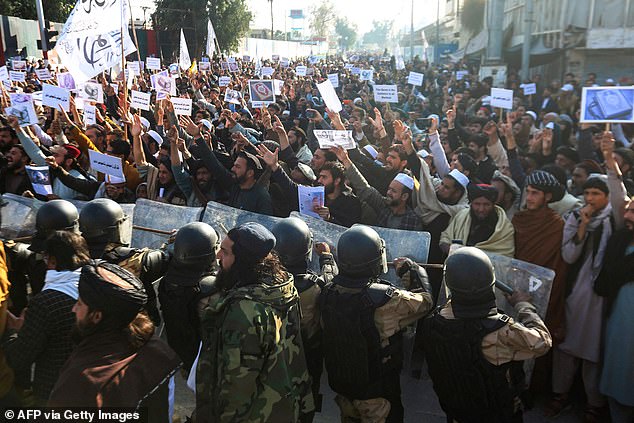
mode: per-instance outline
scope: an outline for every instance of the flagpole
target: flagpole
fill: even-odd
[[[124,92],[123,101],[124,105],[121,105],[121,109],[127,114],[127,81],[125,77],[125,50],[124,46],[125,42],[124,33],[124,27],[125,23],[124,18],[124,0],[122,0],[121,5],[121,54],[121,68],[123,83],[122,82]],[[125,139],[128,140],[128,126],[124,124],[124,129]]]
[[[139,64],[139,71],[141,74],[141,63],[140,65],[141,60],[140,53],[137,36],[133,19],[132,11],[131,7],[131,3],[129,3],[130,17],[131,24],[133,32],[133,34],[135,45],[137,52],[137,56]]]

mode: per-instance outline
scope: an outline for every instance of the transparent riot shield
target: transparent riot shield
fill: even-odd
[[[274,225],[281,220],[281,218],[242,210],[215,202],[208,202],[201,221],[207,223],[216,229],[222,239],[226,235],[228,231],[237,226],[247,222],[257,222],[270,229]]]
[[[168,240],[173,230],[177,230],[188,223],[199,221],[203,208],[201,207],[189,207],[173,205],[139,198],[130,213],[124,208],[129,217],[131,236],[131,247],[136,248],[147,248],[158,249]]]

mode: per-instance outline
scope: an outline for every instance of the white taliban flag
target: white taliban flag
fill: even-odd
[[[185,70],[189,69],[192,63],[191,62],[186,42],[183,30],[181,28],[180,37],[180,50],[179,63],[181,70]]]
[[[213,57],[213,53],[215,52],[215,45],[216,35],[211,20],[208,20],[207,32],[206,51],[208,57]]]
[[[426,38],[426,36],[424,30],[421,30],[422,41],[423,45],[423,60],[427,61],[427,49],[429,48],[429,44]]]
[[[68,69],[76,83],[82,83],[122,62],[122,43],[125,56],[134,52],[136,48],[131,39],[125,24],[129,18],[127,0],[116,0],[105,2],[92,2],[87,3],[83,0],[78,0],[61,33],[54,49],[63,65]],[[102,19],[107,13],[108,19]]]

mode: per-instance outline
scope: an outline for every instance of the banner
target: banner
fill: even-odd
[[[216,37],[214,28],[212,23],[211,20],[208,20],[207,29],[206,52],[207,56],[211,58],[212,56],[213,58],[213,54],[215,51],[215,41]]]
[[[180,46],[179,65],[182,70],[187,70],[191,66],[191,62],[186,42],[183,30],[181,28],[180,37]]]
[[[129,21],[129,6],[127,0],[90,1],[82,0],[77,0],[76,4],[68,18],[60,34],[59,39],[68,37],[70,39],[103,34],[113,31],[121,31],[122,21],[126,27]]]

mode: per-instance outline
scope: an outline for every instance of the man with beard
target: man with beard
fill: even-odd
[[[326,162],[335,161],[336,157],[334,153],[330,150],[318,148],[313,154],[313,156],[309,164],[311,168],[317,176],[320,171],[322,167]]]
[[[194,159],[192,155],[185,145],[185,141],[179,138],[176,141],[171,143],[170,151],[172,170],[175,180],[181,190],[187,199],[187,206],[192,207],[198,207],[203,206],[210,201],[217,201],[222,197],[216,186],[213,176],[208,168],[199,160]],[[181,159],[181,155],[188,165],[191,176],[185,169]]]
[[[562,259],[561,250],[564,222],[557,212],[551,209],[548,204],[561,198],[565,190],[564,186],[551,174],[545,171],[538,170],[531,173],[526,179],[526,209],[517,212],[512,219],[512,223],[515,229],[515,258],[547,268],[555,271],[555,278],[553,282],[545,318],[545,323],[551,333],[554,346],[564,339],[565,326],[565,293],[567,264]],[[552,356],[548,354],[546,358],[537,360],[531,384],[535,392],[547,391],[549,385],[552,368]]]
[[[452,217],[447,228],[442,232],[440,240],[440,248],[447,254],[451,245],[456,240],[462,241],[462,245],[477,247],[485,251],[513,257],[515,249],[514,242],[514,229],[504,210],[495,204],[498,196],[497,189],[491,185],[473,183],[468,185],[469,208],[461,211]]]
[[[10,150],[12,146],[19,144],[19,140],[14,130],[9,126],[0,127],[0,154],[5,155]]]
[[[79,280],[79,297],[73,309],[76,317],[76,326],[73,334],[78,343],[62,370],[49,399],[48,405],[52,407],[96,407],[107,411],[111,407],[129,407],[137,411],[147,410],[149,422],[170,422],[173,398],[170,393],[174,375],[180,366],[180,359],[164,342],[154,335],[154,326],[146,314],[142,311],[147,299],[143,284],[136,277],[119,266],[101,261],[94,261],[82,268]]]
[[[9,193],[21,195],[26,191],[33,191],[32,185],[26,172],[25,167],[30,160],[22,145],[18,144],[11,147],[5,156],[7,162],[6,166],[0,169],[0,194]]]
[[[230,230],[222,242],[218,256],[220,267],[217,284],[221,290],[220,296],[213,298],[202,313],[203,345],[199,356],[196,377],[196,400],[195,421],[199,423],[225,421],[268,421],[299,422],[314,410],[310,379],[307,369],[300,331],[299,297],[291,275],[284,270],[277,256],[271,253],[277,242],[272,233],[260,224],[249,222]]]
[[[261,185],[257,181],[262,172],[262,167],[257,157],[245,151],[239,152],[230,171],[222,165],[206,143],[204,139],[199,137],[195,140],[203,165],[209,169],[220,187],[229,193],[228,205],[243,210],[264,214],[273,215],[273,209],[270,195],[266,189]]]
[[[407,159],[408,155],[402,145],[396,144],[388,147],[384,166],[378,166],[374,161],[364,154],[358,149],[350,150],[350,157],[366,180],[384,196],[387,192],[389,186],[396,175],[404,171],[408,163]]]
[[[324,163],[318,176],[318,185],[324,186],[325,198],[325,203],[323,207],[315,203],[313,210],[321,216],[324,220],[344,226],[350,226],[354,223],[358,223],[361,217],[361,203],[359,199],[345,183],[344,167],[338,161]],[[278,157],[278,151],[272,152],[263,145],[257,146],[259,155],[271,171],[271,180],[277,183],[290,200],[294,210],[298,210],[298,184],[291,180],[279,164]]]
[[[395,229],[418,231],[422,229],[422,220],[415,212],[411,206],[411,200],[414,187],[414,181],[412,177],[403,173],[398,173],[389,185],[386,196],[382,196],[377,189],[370,185],[349,158],[346,150],[336,146],[333,150],[346,169],[346,176],[352,186],[358,194],[360,199],[374,209],[377,214],[377,226]]]
[[[294,127],[288,130],[288,139],[291,146],[297,158],[301,163],[308,164],[311,162],[313,155],[306,143],[306,134],[300,127]]]

